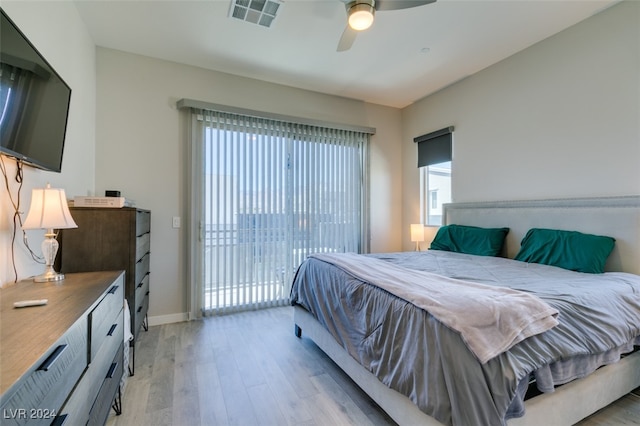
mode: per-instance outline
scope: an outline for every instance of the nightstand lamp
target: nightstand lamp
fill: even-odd
[[[22,228],[26,230],[31,229],[46,229],[45,238],[41,246],[46,265],[44,273],[34,278],[34,282],[40,282],[59,281],[64,280],[64,275],[56,272],[53,267],[59,245],[56,239],[57,235],[53,229],[58,229],[77,228],[68,208],[66,196],[64,190],[51,188],[48,183],[46,188],[37,188],[32,190],[32,195],[30,209],[24,222]]]
[[[410,230],[411,236],[411,241],[416,243],[416,251],[420,251],[420,242],[424,241],[425,239],[424,226],[423,224],[411,224],[411,232]]]

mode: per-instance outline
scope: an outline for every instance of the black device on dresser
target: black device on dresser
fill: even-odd
[[[85,207],[71,207],[70,212],[78,228],[61,230],[59,237],[60,249],[58,259],[58,270],[64,273],[112,270],[125,270],[126,292],[125,296],[129,306],[133,339],[130,344],[133,349],[129,365],[129,371],[132,376],[135,370],[135,343],[141,328],[148,329],[147,314],[149,306],[151,211],[131,207],[115,208]]]

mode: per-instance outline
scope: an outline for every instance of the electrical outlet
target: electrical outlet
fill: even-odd
[[[180,228],[181,226],[181,218],[179,217],[173,217],[172,220],[172,227],[175,228]]]

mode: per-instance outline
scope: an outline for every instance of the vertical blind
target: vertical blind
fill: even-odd
[[[294,272],[307,255],[317,252],[361,252],[367,249],[367,151],[369,135],[363,132],[334,129],[217,111],[198,110],[193,114],[193,136],[199,145],[197,158],[201,172],[199,188],[201,198],[200,245],[200,301],[202,314],[217,314],[231,311],[287,304]]]

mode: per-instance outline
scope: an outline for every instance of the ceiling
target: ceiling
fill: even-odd
[[[79,12],[96,44],[105,47],[324,93],[402,108],[585,19],[611,5],[618,0],[439,0],[435,3],[409,9],[378,12],[371,28],[359,34],[351,50],[337,53],[336,48],[345,26],[346,18],[345,5],[339,0],[283,0],[272,26],[268,28],[229,17],[230,0],[124,0],[75,0]]]

